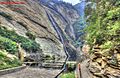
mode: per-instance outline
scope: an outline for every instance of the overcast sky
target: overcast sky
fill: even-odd
[[[63,0],[63,1],[71,3],[74,5],[80,2],[79,0]]]

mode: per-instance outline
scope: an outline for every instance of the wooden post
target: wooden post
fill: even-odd
[[[25,61],[24,60],[25,52],[21,47],[19,43],[18,45],[19,51],[18,55],[21,62]]]
[[[81,70],[81,66],[79,62],[78,67],[79,73],[79,77],[82,78]]]
[[[80,63],[78,63],[75,73],[75,78],[82,78],[81,73],[81,67]]]

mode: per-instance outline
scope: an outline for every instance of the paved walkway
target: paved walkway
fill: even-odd
[[[0,78],[53,78],[61,71],[56,69],[51,69],[37,68],[33,68],[27,67],[27,68],[20,71],[8,74],[0,76]]]
[[[87,69],[88,61],[90,60],[85,60],[85,61],[81,63],[81,74],[82,78],[93,78],[92,74],[90,73],[88,67]]]

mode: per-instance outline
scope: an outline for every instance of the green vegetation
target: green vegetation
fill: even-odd
[[[18,59],[16,56],[9,54],[5,51],[1,51],[0,49],[0,70],[9,68],[16,67],[22,65],[22,64]]]
[[[94,0],[90,0],[93,2],[97,4],[96,9],[91,12],[91,17],[86,21],[89,23],[86,29],[85,28],[86,34],[86,38],[85,38],[87,42],[91,47],[91,49],[94,45],[98,45],[102,47],[101,48],[104,50],[105,49],[109,49],[109,50],[113,49],[117,46],[120,45],[120,0],[100,0],[98,1]]]
[[[9,53],[14,54],[17,52],[18,52],[18,47],[16,43],[16,42],[13,41],[7,38],[1,37],[0,35],[0,49],[4,49],[9,52]]]
[[[16,32],[11,30],[7,30],[7,28],[0,26],[0,63],[0,70],[3,69],[11,68],[12,67],[20,66],[22,64],[16,56],[15,56],[18,51],[18,43],[22,45],[20,46],[28,52],[36,52],[40,50],[39,47],[40,45],[35,42],[35,36],[33,34],[29,33],[26,34],[32,39],[29,39],[22,36],[19,36]],[[1,50],[5,50],[3,51],[1,51]],[[12,55],[13,54],[15,55]]]
[[[107,78],[111,77],[111,78],[119,76],[120,73],[114,73],[116,74],[115,76],[113,72],[119,70],[120,68],[120,0],[88,0],[93,4],[90,4],[91,7],[94,3],[96,7],[94,8],[89,9],[90,7],[86,9],[87,23],[88,26],[87,27],[85,30],[86,33],[85,36],[86,43],[85,44],[89,45],[91,48],[89,52],[91,54],[87,57],[91,59],[90,60],[88,63],[88,67],[89,71],[93,74],[95,78]],[[84,54],[87,54],[87,50],[86,53]],[[103,72],[106,71],[108,72]],[[108,74],[109,72],[109,76]]]
[[[0,27],[0,35],[3,37],[10,39],[15,42],[17,43],[21,43],[21,47],[27,51],[30,52],[34,52],[39,51],[39,46],[41,45],[38,44],[33,40],[26,38],[22,36],[20,36],[14,31],[8,30],[4,27]]]
[[[80,46],[82,43],[81,44],[82,40],[82,37],[84,33],[83,29],[84,29],[86,24],[85,23],[84,18],[81,16],[73,25],[74,30],[75,32],[76,40],[74,40],[73,45],[76,47]]]
[[[71,72],[75,70],[76,66],[76,62],[67,62],[66,67],[67,68],[67,72]]]
[[[75,73],[74,73],[76,66],[76,62],[69,61],[68,63],[67,61],[66,67],[66,71],[65,72],[61,74],[60,78],[75,78]]]
[[[73,72],[68,72],[70,73],[65,73],[60,76],[60,78],[75,78],[75,73]]]

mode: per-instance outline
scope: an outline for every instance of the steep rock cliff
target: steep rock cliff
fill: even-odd
[[[53,8],[53,4],[51,3],[41,3],[41,1],[35,0],[12,0],[10,1],[18,2],[24,2],[24,4],[1,4],[0,7],[0,25],[6,27],[11,30],[15,30],[15,32],[22,36],[29,38],[28,37],[26,34],[27,32],[31,32],[35,34],[37,38],[36,37],[36,42],[40,43],[40,48],[42,49],[43,53],[52,54],[52,55],[56,55],[56,57],[64,57],[65,55],[63,48],[63,44],[61,43],[57,33],[56,32],[49,19],[47,15],[47,13],[51,14],[52,16],[55,20],[61,30],[62,33],[64,33],[65,37],[70,37],[74,38],[74,32],[72,26],[73,22],[77,20],[78,17],[79,19],[79,15],[72,5],[64,3],[65,2],[59,2],[55,3],[53,2],[55,6]],[[10,0],[2,0],[0,1],[6,2]],[[70,28],[70,29],[67,28],[71,27]],[[72,30],[72,34],[71,32]],[[49,5],[50,4],[52,5]]]

